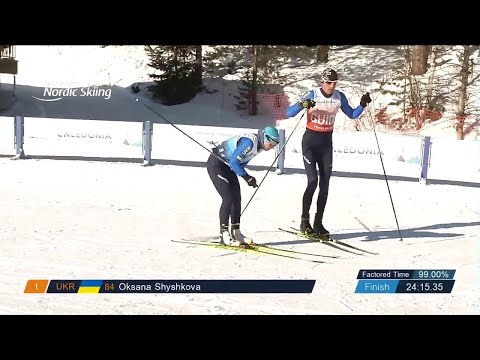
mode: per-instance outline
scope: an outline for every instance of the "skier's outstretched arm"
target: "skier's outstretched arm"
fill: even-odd
[[[348,102],[347,98],[343,92],[340,92],[341,102],[341,110],[351,119],[356,119],[362,114],[368,103],[372,102],[371,101],[369,94],[370,93],[367,93],[361,97],[360,105],[353,109]]]
[[[315,106],[315,102],[313,101],[314,97],[314,92],[315,91],[311,90],[307,92],[299,99],[300,100],[287,108],[287,114],[286,112],[287,117],[293,117],[297,115],[302,109],[306,108],[310,108],[314,106]]]

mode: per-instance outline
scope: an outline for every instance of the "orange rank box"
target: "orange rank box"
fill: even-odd
[[[28,280],[25,288],[24,293],[43,293],[46,291],[49,281],[50,280]]]

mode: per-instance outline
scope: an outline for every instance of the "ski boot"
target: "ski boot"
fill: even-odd
[[[309,218],[306,218],[302,217],[301,219],[300,230],[301,234],[307,236],[307,237],[314,236],[315,234],[315,233],[311,225],[310,226]]]
[[[228,227],[228,225],[221,225],[220,228],[220,237],[219,235],[220,244],[228,246],[232,246],[235,240],[231,237]]]
[[[231,238],[239,245],[233,245],[236,246],[242,246],[240,245],[246,246],[251,245],[254,243],[253,239],[246,237],[241,233],[240,228],[240,224],[238,223],[236,224],[231,224],[230,227],[230,232]]]
[[[322,217],[317,214],[316,213],[314,221],[313,230],[319,238],[327,240],[331,239],[329,238],[330,234],[328,230],[326,229],[325,228],[322,223]]]

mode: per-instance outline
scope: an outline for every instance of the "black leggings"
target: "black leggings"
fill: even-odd
[[[303,160],[307,178],[307,186],[303,196],[302,211],[302,218],[308,219],[313,196],[318,182],[319,190],[317,201],[317,216],[321,223],[328,196],[329,183],[332,172],[333,151],[332,144],[332,133],[324,133],[311,131],[307,129],[304,134],[302,140],[302,148]],[[317,172],[318,165],[318,174]]]
[[[239,181],[237,175],[225,164],[218,159],[214,155],[210,155],[207,162],[207,170],[211,180],[218,193],[220,194],[222,201],[219,212],[220,225],[229,225],[229,217],[232,224],[236,224],[240,223],[241,205],[241,194]]]

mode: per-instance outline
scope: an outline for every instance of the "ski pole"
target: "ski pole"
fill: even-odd
[[[377,136],[375,122],[372,115],[371,116],[371,111],[367,111],[368,115],[367,118],[369,118],[373,130],[377,145],[380,159],[386,184],[390,199],[398,231],[399,235],[399,240],[403,242],[403,240],[395,209],[394,204],[389,185],[383,160],[382,154]],[[364,92],[366,90],[365,81],[365,76],[364,79],[364,84],[363,88]],[[372,100],[372,106],[373,104],[373,98]]]
[[[270,171],[270,170],[274,165],[276,161],[282,152],[283,152],[286,145],[298,126],[301,121],[307,110],[305,110],[301,116],[299,120],[295,126],[292,132],[289,136],[273,161],[269,168],[266,172],[263,178],[260,183],[257,187],[241,213],[241,217],[245,211],[257,192],[267,176]]]
[[[381,162],[384,175],[391,203],[396,223],[399,235],[400,241],[403,241],[396,213],[393,200],[390,189],[383,161],[383,159],[375,128],[375,125],[373,125],[373,129],[375,136],[378,149]]]
[[[156,111],[146,104],[142,102],[143,105],[166,122],[171,125],[176,129],[186,136],[199,145],[211,154],[213,155],[219,160],[228,166],[230,166],[227,161],[222,158],[210,150],[208,149],[203,145],[179,128],[163,116],[163,115]]]

